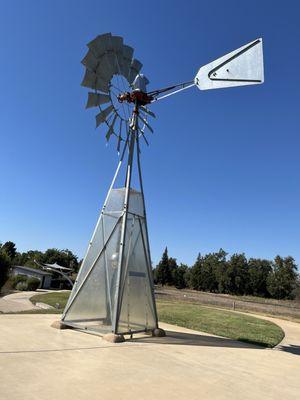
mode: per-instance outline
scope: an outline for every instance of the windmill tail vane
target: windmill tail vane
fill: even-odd
[[[146,90],[150,80],[141,72],[142,63],[134,57],[134,49],[125,44],[122,37],[104,33],[88,43],[88,51],[82,62],[85,68],[82,86],[89,88],[86,108],[99,108],[96,118],[96,128],[105,126],[107,143],[114,135],[117,140],[117,149],[121,156],[113,179],[75,283],[63,314],[61,324],[88,332],[103,335],[113,335],[113,341],[120,341],[124,339],[123,335],[141,332],[151,332],[155,336],[164,336],[164,331],[158,327],[158,322],[154,292],[152,269],[140,159],[140,137],[148,145],[146,132],[154,133],[149,121],[156,116],[149,108],[155,102],[195,86],[201,90],[206,90],[264,83],[262,39],[255,40],[201,67],[193,80],[150,91]],[[128,153],[124,187],[114,187],[127,149]],[[136,161],[139,190],[133,189],[132,176],[134,153]]]

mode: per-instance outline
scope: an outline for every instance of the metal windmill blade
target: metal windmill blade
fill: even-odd
[[[114,112],[114,107],[112,104],[105,109],[101,111],[100,112],[100,113],[96,115],[96,127],[97,127],[102,123],[107,121],[107,117],[113,112]]]
[[[110,96],[105,94],[99,93],[89,92],[88,94],[88,98],[86,106],[86,108],[95,107],[99,106],[103,104],[111,102],[110,101]]]

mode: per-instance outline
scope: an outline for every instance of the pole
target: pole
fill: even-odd
[[[132,169],[134,150],[136,137],[137,133],[136,131],[137,125],[137,118],[139,111],[139,107],[136,101],[132,115],[131,119],[131,123],[129,131],[130,136],[129,141],[129,150],[127,168],[126,178],[125,183],[125,195],[122,220],[121,237],[119,251],[118,273],[117,280],[117,287],[115,297],[115,312],[114,319],[112,327],[112,332],[117,335],[120,312],[121,302],[120,296],[121,292],[121,280],[123,275],[122,272],[124,261],[124,249],[126,237],[126,229],[128,213],[128,209],[130,194],[131,183]]]
[[[144,215],[145,233],[145,239],[143,236],[142,225],[140,221],[140,226],[144,249],[147,248],[147,254],[146,254],[148,262],[147,261],[148,267],[148,275],[150,283],[150,285],[152,300],[154,311],[155,316],[156,328],[158,328],[158,319],[155,299],[154,288],[152,268],[151,262],[151,258],[149,240],[147,222],[146,209],[145,204],[145,200],[143,186],[142,175],[141,171],[140,152],[139,139],[137,135],[137,141],[136,139],[137,147],[137,158],[138,172],[142,197]]]

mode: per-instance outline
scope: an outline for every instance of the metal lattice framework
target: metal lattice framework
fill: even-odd
[[[145,205],[140,158],[140,137],[148,144],[144,129],[154,132],[147,119],[156,115],[147,106],[157,101],[194,86],[202,90],[258,84],[264,82],[262,40],[258,39],[200,68],[193,80],[147,92],[148,79],[141,73],[142,63],[133,57],[134,49],[123,43],[123,38],[106,33],[97,37],[87,45],[89,49],[82,62],[86,69],[82,85],[94,91],[88,93],[87,108],[98,107],[100,112],[96,115],[96,127],[106,126],[105,135],[108,142],[113,135],[117,138],[117,150],[122,154],[77,278],[62,317],[63,324],[86,331],[101,334],[112,332],[116,335],[130,334],[147,331],[162,333],[159,329],[155,302]],[[114,187],[125,157],[127,156],[124,186]],[[137,188],[133,188],[132,177],[134,166],[137,171]]]

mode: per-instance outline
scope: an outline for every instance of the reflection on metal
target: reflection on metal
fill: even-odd
[[[139,90],[143,92],[146,92],[147,89],[146,88],[149,83],[149,80],[142,74],[137,74],[134,80],[132,85],[134,90]]]

